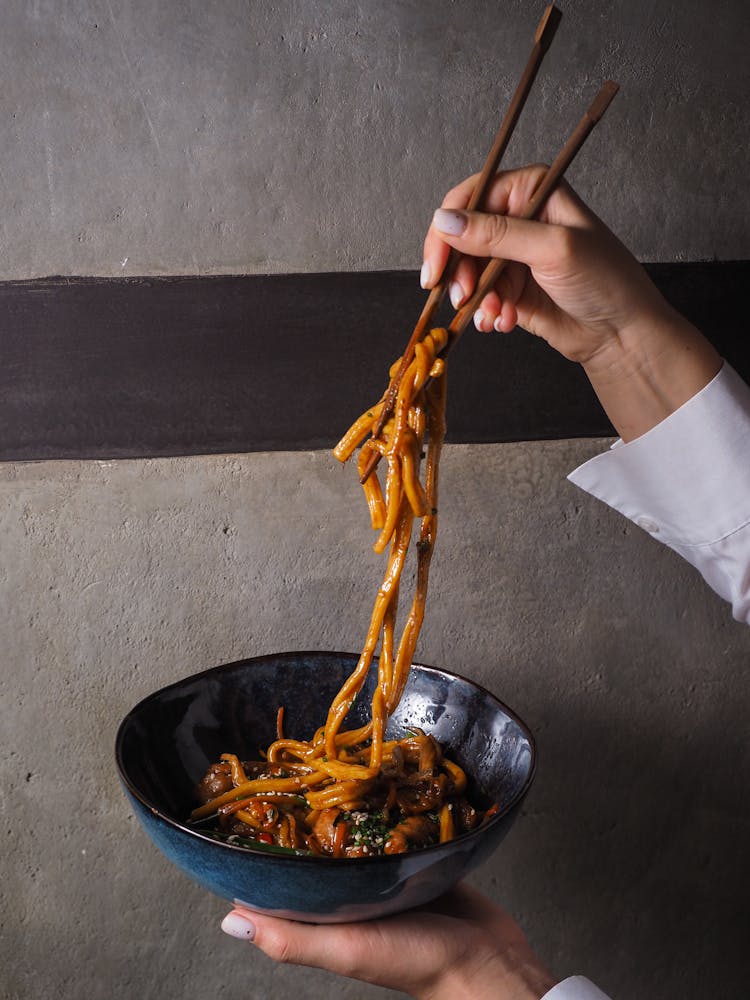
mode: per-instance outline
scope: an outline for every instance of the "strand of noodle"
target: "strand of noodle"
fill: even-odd
[[[354,699],[361,689],[370,667],[374,651],[379,639],[381,627],[389,604],[396,593],[411,535],[413,519],[406,504],[402,504],[400,516],[385,575],[377,595],[370,625],[363,650],[356,668],[344,684],[332,702],[325,727],[325,743],[327,755],[333,759],[336,755],[336,735]]]
[[[337,781],[365,781],[369,778],[375,778],[378,772],[377,768],[373,769],[357,762],[351,763],[341,760],[338,757],[334,760],[323,760],[319,761],[317,770],[322,772]]]
[[[379,685],[373,695],[371,705],[373,725],[372,734],[372,741],[370,751],[370,770],[377,774],[382,764],[384,731],[387,717],[385,712],[386,700]]]
[[[394,637],[396,614],[398,603],[399,587],[397,586],[392,600],[389,605],[384,618],[378,669],[378,684],[383,695],[386,699],[391,686],[393,675],[394,647]]]
[[[433,343],[432,338],[428,337],[424,341],[418,344],[415,349],[415,355],[413,364],[414,368],[414,389],[417,390],[421,388],[427,380],[430,368],[434,359],[434,354],[432,353]]]
[[[445,370],[445,359],[438,357],[434,361],[429,373],[429,377],[432,379],[436,379],[440,377]]]
[[[386,510],[386,519],[381,531],[373,547],[374,551],[379,554],[383,552],[394,533],[401,508],[401,489],[402,485],[401,462],[399,454],[389,449],[387,456],[387,472],[385,496]]]
[[[268,748],[267,755],[267,760],[271,763],[279,763],[283,753],[290,753],[304,761],[311,755],[311,748],[309,744],[302,741],[287,739],[278,739]]]
[[[316,785],[321,783],[329,777],[324,774],[310,774],[303,777],[268,779],[255,779],[247,782],[215,798],[194,810],[191,814],[191,820],[203,818],[216,811],[219,806],[238,798],[245,797],[260,793],[276,791],[283,792],[299,792],[303,785]]]
[[[235,787],[246,782],[248,780],[241,762],[237,756],[233,754],[222,754],[220,759],[230,764],[232,782]]]
[[[362,764],[358,763],[348,763],[338,759],[330,760],[325,761],[321,760],[316,762],[317,770],[337,780],[365,780],[376,776],[378,769],[373,769]]]
[[[423,518],[417,550],[417,581],[412,605],[401,638],[393,672],[393,681],[386,709],[388,715],[394,710],[403,693],[424,617],[430,565],[437,528],[438,474],[439,460],[445,433],[445,419],[446,373],[431,383],[427,392],[429,403],[429,442],[425,478],[427,499],[430,506],[430,513]]]
[[[324,809],[350,801],[359,799],[370,791],[374,783],[373,781],[342,781],[318,791],[308,792],[306,798],[309,805],[314,809]]]
[[[336,733],[336,747],[354,746],[363,742],[369,738],[372,730],[372,722],[368,722],[363,726],[358,729]]]
[[[408,420],[411,380],[407,380],[407,384],[402,386],[396,400],[392,428],[389,433],[389,444],[386,452],[387,464],[386,493],[386,522],[373,547],[376,553],[383,552],[392,536],[403,497],[402,459],[404,437],[408,429]]]
[[[394,753],[395,749],[398,745],[398,741],[384,740],[383,744],[382,763],[384,765],[395,762]],[[362,751],[360,750],[355,754],[350,754],[344,751],[339,754],[339,760],[348,763],[355,763],[361,760]]]
[[[326,723],[309,743],[279,739],[269,748],[268,759],[275,762],[294,755],[316,770],[303,781],[309,805],[315,810],[361,802],[385,762],[395,763],[398,742],[383,740],[387,718],[402,695],[423,620],[430,563],[437,527],[437,466],[444,433],[445,365],[437,356],[448,338],[444,329],[430,331],[416,348],[414,358],[400,384],[392,417],[385,425],[382,438],[370,439],[361,449],[357,465],[361,476],[373,450],[387,457],[385,499],[377,477],[371,476],[365,483],[365,496],[373,528],[381,530],[374,547],[380,553],[391,542],[391,549],[384,579],[378,592],[363,650],[357,665],[332,702]],[[394,656],[394,636],[399,584],[415,516],[422,517],[417,562],[417,580],[412,605]],[[377,683],[371,702],[371,721],[358,729],[340,733],[340,726],[366,679],[379,640],[381,644]],[[383,400],[358,418],[333,451],[338,460],[346,462],[378,419],[383,407]],[[358,745],[371,736],[369,768],[338,749]],[[420,454],[426,429],[430,439],[423,487],[419,479]],[[441,811],[441,833],[453,818]],[[457,766],[451,774],[455,785],[463,774]],[[401,365],[399,358],[390,369],[391,380]],[[317,791],[308,790],[321,783],[326,786]],[[218,800],[208,806],[215,809]]]
[[[467,786],[467,778],[465,772],[454,762],[444,757],[441,764],[449,774],[453,781],[455,788],[456,794],[462,794],[465,790]]]
[[[362,485],[371,521],[371,526],[375,531],[384,528],[386,517],[386,508],[378,476],[373,472]],[[376,449],[368,442],[361,448],[357,463],[358,476],[361,477],[372,454]]]
[[[410,429],[405,436],[405,443],[402,460],[402,475],[403,487],[412,510],[415,516],[422,517],[429,513],[429,508],[427,497],[418,476],[421,442]]]
[[[371,769],[378,769],[382,766],[384,733],[387,719],[385,709],[393,680],[394,632],[398,600],[399,587],[397,585],[385,614],[383,621],[380,653],[378,663],[378,676],[377,687],[371,702],[372,740],[369,765]]]
[[[408,448],[403,451],[404,474],[402,481],[413,511],[431,518],[428,527],[423,520],[418,556],[418,584],[410,613],[403,631],[385,705],[378,707],[387,714],[393,711],[403,692],[424,616],[429,566],[436,527],[434,515],[427,513],[436,507],[437,480],[435,471],[445,430],[444,416],[445,382],[441,377],[442,387],[429,390],[429,394],[435,413],[428,422],[431,431],[427,475],[432,496],[424,492],[419,484],[419,496],[409,496],[407,481],[410,472],[413,484],[417,459],[409,470]],[[400,386],[396,404],[394,438],[388,450],[389,459],[404,442],[409,427],[405,422],[415,397],[428,377],[434,362],[436,352],[441,349],[448,336],[444,330],[431,331],[415,352],[415,358]],[[412,435],[412,443],[421,449],[421,442]],[[375,704],[373,704],[373,724],[377,717]],[[389,478],[393,466],[389,460]]]
[[[423,395],[420,395],[414,402],[409,412],[409,425],[421,443],[423,440],[425,432],[425,415],[423,403]]]
[[[357,419],[334,448],[333,454],[341,462],[347,461],[364,437],[368,434],[379,417],[383,407],[383,400],[375,406],[370,408]]]
[[[439,832],[440,844],[452,839],[455,835],[455,829],[450,803],[444,803],[440,809],[439,820]]]

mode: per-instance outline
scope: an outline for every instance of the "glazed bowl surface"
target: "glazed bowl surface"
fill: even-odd
[[[533,780],[536,763],[534,736],[516,714],[482,687],[458,675],[424,665],[414,664],[401,702],[389,722],[387,736],[398,737],[413,726],[432,734],[470,777],[470,796],[481,805],[499,804],[498,813],[478,829],[445,843],[404,854],[356,859],[341,859],[271,853],[217,841],[185,823],[196,803],[194,789],[211,763],[227,752],[250,760],[275,739],[277,707],[284,705],[286,734],[307,740],[323,722],[333,698],[358,661],[355,654],[331,652],[288,652],[257,657],[215,667],[159,690],[136,705],[121,722],[116,739],[116,761],[121,780],[134,811],[153,843],[194,881],[222,897],[274,915],[311,922],[335,922],[370,919],[423,904],[446,891],[488,857],[506,835]],[[369,702],[376,676],[373,670],[363,691],[351,709],[345,728],[357,726],[369,718]]]

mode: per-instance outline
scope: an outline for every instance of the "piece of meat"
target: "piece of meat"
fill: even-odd
[[[196,795],[199,801],[204,804],[232,789],[233,785],[231,774],[231,767],[229,763],[222,762],[211,765],[201,781],[196,788]]]
[[[467,832],[474,829],[479,821],[479,813],[465,798],[461,797],[453,801],[453,815],[457,830],[462,833]]]
[[[325,853],[330,854],[334,853],[336,841],[336,819],[341,812],[338,808],[333,807],[321,810],[315,820],[312,828],[312,832],[317,842]]]
[[[439,833],[438,827],[434,820],[427,816],[417,815],[408,817],[391,830],[384,846],[384,854],[391,854],[404,853],[412,847],[423,847],[437,840]]]
[[[408,815],[416,815],[435,810],[443,800],[447,778],[443,773],[419,772],[410,776],[398,787],[396,794],[396,802],[403,812]]]
[[[442,753],[439,743],[431,736],[427,734],[422,742],[420,747],[418,768],[419,772],[435,769],[442,759]]]

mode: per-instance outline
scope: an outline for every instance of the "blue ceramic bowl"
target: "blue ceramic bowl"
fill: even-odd
[[[426,666],[414,665],[400,705],[389,723],[388,734],[400,736],[412,725],[431,733],[471,777],[470,795],[481,803],[498,802],[500,811],[482,827],[451,841],[407,854],[357,859],[341,859],[279,855],[218,842],[183,824],[195,804],[194,788],[207,769],[225,751],[249,760],[274,740],[277,706],[284,704],[286,733],[308,739],[324,720],[330,703],[357,661],[356,655],[331,652],[292,652],[254,658],[216,667],[160,690],[139,703],[123,720],[116,738],[116,758],[120,776],[135,813],[157,847],[192,879],[225,899],[240,901],[251,909],[308,922],[336,922],[375,918],[422,904],[443,893],[489,856],[506,834],[533,779],[536,760],[535,742],[524,722],[485,689],[460,676]],[[369,700],[376,675],[372,672],[363,696],[353,706],[347,723],[357,726],[369,717]]]

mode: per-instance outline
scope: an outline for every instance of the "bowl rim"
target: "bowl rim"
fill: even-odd
[[[119,724],[115,740],[115,761],[119,777],[128,792],[155,818],[173,829],[219,849],[237,852],[243,856],[272,859],[286,863],[343,866],[402,862],[404,858],[427,858],[434,853],[444,851],[447,844],[459,844],[476,838],[502,821],[526,794],[536,775],[538,756],[536,741],[530,728],[517,713],[481,684],[457,672],[413,661],[409,670],[416,668],[424,672],[452,678],[467,683],[493,702],[512,720],[518,725],[530,745],[531,759],[529,770],[522,784],[505,806],[487,822],[446,842],[435,844],[402,854],[351,858],[336,858],[305,853],[282,854],[217,840],[176,820],[155,806],[130,780],[122,756],[124,736],[131,717],[149,702],[155,700],[171,690],[210,675],[224,672],[245,665],[303,657],[326,656],[358,659],[361,654],[328,650],[292,650],[249,657],[214,666],[179,679],[152,692],[140,700],[128,711]]]

